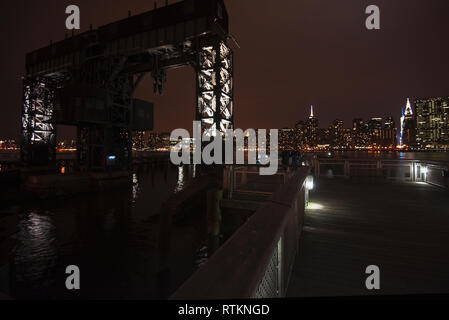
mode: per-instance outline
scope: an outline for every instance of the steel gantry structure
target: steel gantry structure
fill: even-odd
[[[56,125],[61,124],[77,126],[77,159],[80,170],[101,171],[113,169],[126,169],[130,167],[132,154],[132,130],[152,130],[153,114],[152,104],[133,98],[134,93],[145,74],[150,73],[154,82],[154,92],[162,95],[168,69],[188,65],[192,66],[196,73],[197,96],[195,119],[201,121],[203,133],[212,137],[217,132],[233,128],[233,53],[227,42],[229,35],[228,14],[223,0],[186,0],[159,8],[109,24],[74,36],[27,54],[22,113],[22,161],[29,165],[50,163],[55,159],[56,139]]]

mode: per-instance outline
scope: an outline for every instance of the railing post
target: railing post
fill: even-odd
[[[315,165],[315,174],[316,178],[319,178],[320,176],[320,162],[318,158],[316,158],[314,159]]]
[[[219,245],[220,238],[222,217],[221,213],[220,204],[223,197],[223,190],[212,189],[207,192],[207,218],[208,224],[209,246],[209,253],[212,254],[218,249]]]
[[[306,188],[304,188],[304,207],[307,207],[309,202],[309,190]]]
[[[278,297],[281,298],[284,296],[284,289],[285,285],[283,282],[284,275],[283,272],[284,265],[283,264],[283,246],[284,242],[283,240],[283,236],[281,236],[278,242],[277,247],[277,263],[278,275],[277,273],[278,281],[278,287],[277,289],[278,293]]]
[[[244,185],[247,183],[247,172],[245,171],[244,170],[241,174],[241,184]]]
[[[230,175],[230,166],[226,165],[223,170],[223,188],[225,195],[229,197],[230,193],[231,178]]]
[[[235,189],[235,175],[234,168],[231,164],[230,171],[230,190],[229,199],[232,199],[233,197],[233,193]]]
[[[447,192],[448,190],[449,192],[449,165],[447,168],[446,167],[443,173],[444,175],[444,184]]]
[[[428,183],[427,180],[429,179],[427,179],[429,171],[428,166],[428,164],[426,164],[426,171],[424,175],[424,182],[427,183]]]

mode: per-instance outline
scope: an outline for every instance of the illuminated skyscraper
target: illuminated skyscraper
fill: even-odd
[[[364,147],[368,145],[369,144],[367,124],[360,118],[356,118],[353,120],[352,135],[352,146],[355,147]]]
[[[311,106],[311,110],[309,118],[307,121],[307,132],[306,137],[307,145],[310,147],[316,147],[316,146],[318,142],[318,124],[319,124],[318,120],[314,115],[313,106]]]
[[[383,129],[382,118],[372,118],[368,123],[368,128],[370,143],[371,146],[378,146],[381,144],[380,139],[381,141],[382,131]]]
[[[382,130],[381,137],[380,145],[384,147],[391,148],[392,148],[396,147],[397,141],[397,131],[393,117],[387,117],[385,120]]]
[[[305,135],[307,130],[306,123],[303,121],[301,120],[297,122],[295,126],[295,145],[296,149],[302,149],[306,147]]]
[[[415,99],[414,104],[416,108],[417,120],[417,128],[416,141],[420,149],[430,149],[449,148],[449,97],[438,97],[436,98]]]
[[[407,102],[405,111],[404,116],[405,114],[406,119],[409,119],[413,117],[413,113],[410,102],[409,98],[407,98]]]
[[[337,119],[333,121],[333,122],[329,129],[329,141],[331,146],[335,148],[341,148],[345,146],[345,141],[344,136],[345,132],[342,120]]]
[[[295,130],[290,128],[284,128],[279,131],[279,145],[281,150],[291,150],[295,148]]]
[[[399,144],[402,146],[414,147],[416,144],[416,120],[414,116],[410,101],[408,98],[407,100],[405,111],[402,108],[402,113],[400,127],[400,131]]]

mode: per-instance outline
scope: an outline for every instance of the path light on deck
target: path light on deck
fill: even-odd
[[[306,209],[313,210],[320,210],[324,209],[324,206],[320,204],[312,202],[309,202],[308,207],[307,205]]]
[[[305,181],[305,186],[307,190],[313,190],[314,188],[314,180],[313,176],[309,175],[309,177],[308,175]]]

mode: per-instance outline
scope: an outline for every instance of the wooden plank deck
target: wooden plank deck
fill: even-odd
[[[449,293],[449,192],[425,184],[378,181],[358,181],[338,179],[332,180],[320,179],[315,190],[311,194],[311,206],[306,211],[305,223],[300,242],[300,249],[289,286],[287,297],[297,297],[410,294]],[[380,267],[380,291],[370,291],[365,288],[365,270],[368,265],[376,265]]]

